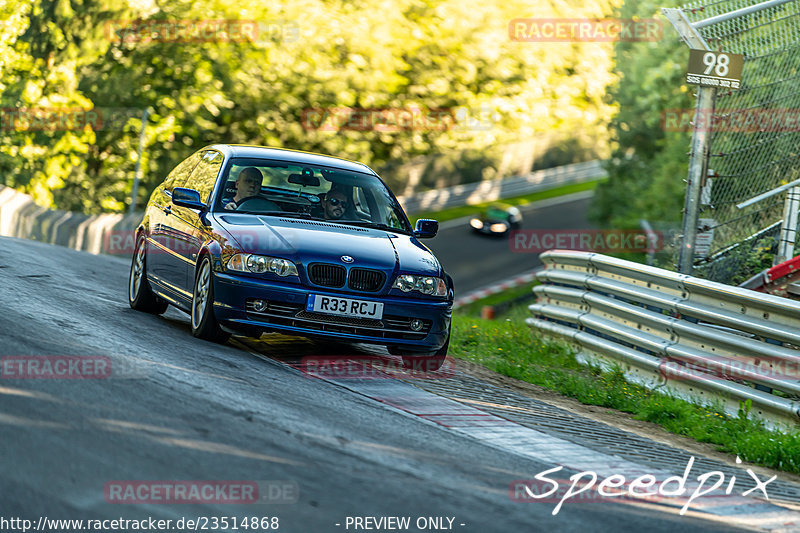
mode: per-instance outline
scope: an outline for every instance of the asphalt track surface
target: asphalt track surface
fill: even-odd
[[[471,231],[467,219],[443,223],[438,236],[424,242],[435,254],[454,281],[457,297],[495,282],[506,280],[541,265],[538,253],[513,251],[508,237],[496,237],[478,234]],[[591,201],[592,190],[567,196],[533,203],[520,208],[523,215],[522,230],[546,230],[554,234],[559,230],[591,229],[595,227],[587,219],[587,210]]]
[[[0,379],[0,517],[80,519],[154,518],[173,519],[202,516],[277,516],[283,532],[344,532],[346,516],[455,517],[453,530],[467,532],[590,531],[732,531],[731,525],[608,501],[567,505],[554,517],[552,504],[523,504],[509,500],[509,480],[530,478],[559,461],[536,461],[426,421],[333,382],[310,378],[286,363],[309,355],[357,353],[360,347],[324,345],[305,340],[267,335],[245,346],[237,340],[219,346],[192,338],[187,317],[171,308],[163,317],[132,311],[125,300],[129,264],[126,258],[90,255],[53,245],[0,237],[0,356],[107,356],[127,369],[106,379]],[[249,480],[286,482],[298,488],[296,503],[248,504],[118,504],[106,502],[105,484],[122,480]],[[393,380],[374,380],[371,388],[397,386]]]

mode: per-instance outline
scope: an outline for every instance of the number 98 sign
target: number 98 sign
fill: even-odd
[[[686,81],[687,83],[705,86],[735,89],[739,87],[740,83],[744,57],[740,54],[735,54],[691,49]]]
[[[713,73],[720,77],[726,77],[729,71],[730,61],[730,55],[723,53],[717,54],[713,52],[706,52],[703,56],[703,62],[707,67],[704,71],[705,76]]]

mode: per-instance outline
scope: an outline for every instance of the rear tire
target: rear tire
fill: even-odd
[[[129,306],[135,310],[155,314],[161,314],[165,312],[169,304],[158,298],[152,290],[147,279],[146,250],[146,239],[143,233],[138,237],[132,260],[129,278]]]
[[[210,257],[206,255],[202,257],[199,267],[197,268],[193,291],[193,296],[191,314],[191,323],[193,336],[216,343],[225,343],[229,338],[231,334],[222,330],[214,314],[213,305],[214,300],[213,285],[213,276]]]

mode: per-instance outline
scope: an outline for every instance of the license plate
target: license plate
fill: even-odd
[[[380,302],[369,301],[345,298],[311,294],[306,305],[306,310],[309,311],[345,316],[378,319],[382,319],[383,308],[384,304]]]

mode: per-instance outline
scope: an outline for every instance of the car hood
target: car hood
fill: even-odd
[[[243,252],[281,257],[305,264],[320,262],[343,264],[342,256],[349,256],[353,258],[351,265],[378,269],[388,272],[416,273],[427,275],[441,275],[441,266],[430,251],[410,236],[381,230],[313,220],[239,214],[216,216],[223,229],[233,237]]]

